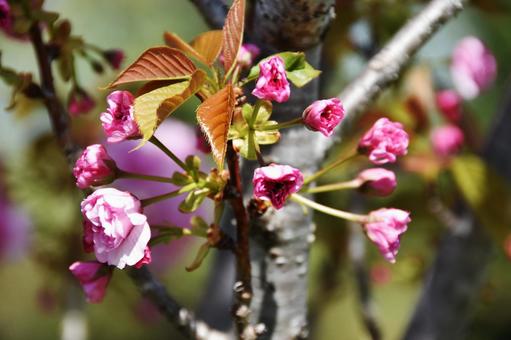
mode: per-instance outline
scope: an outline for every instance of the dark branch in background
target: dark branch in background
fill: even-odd
[[[207,23],[211,28],[218,29],[222,29],[225,19],[225,17],[229,9],[224,0],[190,0],[198,9]]]
[[[140,291],[142,295],[149,299],[171,323],[175,324],[181,333],[188,338],[193,339],[229,339],[228,335],[211,329],[203,322],[196,319],[193,313],[179,305],[167,292],[165,287],[155,279],[146,266],[139,269],[128,269],[128,273]]]
[[[466,326],[469,318],[471,304],[477,295],[483,281],[492,247],[491,241],[484,231],[482,226],[477,223],[467,207],[462,207],[463,211],[458,217],[460,221],[443,240],[434,263],[426,279],[423,291],[404,338],[412,340],[441,339],[465,339]],[[491,166],[511,184],[511,136],[509,132],[511,128],[511,85],[507,91],[507,95],[499,112],[494,119],[493,128],[488,135],[487,141],[483,156],[487,163]]]
[[[69,167],[73,167],[82,150],[79,145],[75,143],[71,134],[71,120],[66,110],[57,95],[55,88],[51,65],[51,60],[47,53],[46,46],[43,41],[39,22],[34,22],[30,29],[30,39],[35,50],[41,81],[41,87],[44,98],[44,103],[50,119],[55,136],[67,159]],[[218,339],[227,338],[225,334],[212,330],[204,323],[196,320],[192,313],[180,307],[167,293],[164,286],[153,278],[146,267],[139,269],[130,269],[130,276],[142,292],[154,303],[155,303],[170,321],[175,323],[181,331],[193,338],[207,338],[211,335],[218,336]]]

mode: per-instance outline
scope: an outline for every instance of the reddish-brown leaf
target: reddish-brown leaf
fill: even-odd
[[[158,80],[181,79],[189,77],[195,72],[196,68],[192,62],[187,56],[177,49],[164,46],[151,48],[147,50],[133,63],[118,76],[108,87],[111,88],[121,84],[140,81],[153,81]]]
[[[245,0],[234,0],[234,1],[227,15],[223,29],[223,48],[224,68],[227,73],[235,65],[238,52],[242,42],[244,27]]]
[[[189,44],[182,39],[176,34],[171,32],[165,32],[164,34],[164,38],[165,42],[169,47],[176,48],[193,57],[201,61],[202,62],[206,63],[206,61],[201,54],[200,54]]]
[[[191,42],[191,46],[195,49],[196,52],[202,56],[206,63],[206,64],[210,65],[214,63],[218,57],[222,48],[223,32],[220,30],[215,30],[211,31],[205,32],[198,36]]]
[[[204,101],[197,109],[197,119],[202,129],[205,133],[212,148],[212,153],[219,169],[223,168],[227,144],[227,137],[229,128],[232,118],[235,105],[235,97],[232,85],[227,83],[227,86]]]

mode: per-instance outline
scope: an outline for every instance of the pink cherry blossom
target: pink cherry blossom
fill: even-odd
[[[463,144],[464,140],[464,135],[462,130],[457,126],[452,124],[448,124],[440,127],[435,128],[432,132],[430,137],[432,145],[434,150],[438,155],[442,157],[446,157],[454,154],[458,152],[461,148]]]
[[[100,117],[104,131],[107,136],[107,142],[114,143],[133,138],[138,138],[140,134],[139,128],[135,120],[133,111],[134,97],[129,91],[113,91],[107,98],[108,106],[107,111],[103,112]]]
[[[241,46],[239,51],[238,53],[237,60],[238,64],[242,67],[248,68],[249,67],[253,64],[254,59],[260,54],[260,49],[254,44],[246,43]]]
[[[103,55],[106,60],[111,66],[113,69],[118,70],[120,67],[125,57],[123,50],[117,49],[110,49],[112,50],[107,50],[103,52]]]
[[[12,24],[11,11],[9,4],[6,0],[0,0],[0,29],[7,31],[11,29]]]
[[[78,280],[82,286],[88,302],[93,303],[98,303],[102,301],[105,295],[107,287],[111,278],[112,272],[107,266],[96,261],[91,261],[87,262],[75,262],[68,268],[71,272]]]
[[[476,97],[493,83],[496,77],[497,67],[496,59],[488,48],[484,44],[481,40],[473,36],[469,36],[461,40],[456,46],[453,53],[450,69],[453,82],[457,91],[466,99],[472,99]]]
[[[361,190],[372,194],[378,196],[387,196],[391,194],[394,190],[397,184],[395,175],[393,171],[387,170],[383,168],[374,168],[370,169],[366,169],[358,174],[357,179],[363,183],[361,186]]]
[[[68,109],[69,113],[73,116],[78,116],[78,115],[90,112],[95,106],[96,104],[93,98],[84,90],[80,88],[76,88],[71,91],[68,101]]]
[[[330,98],[332,99],[321,100],[317,100],[305,109],[302,115],[305,126],[313,131],[318,131],[328,137],[332,135],[334,128],[344,119],[344,109],[339,99],[337,98]]]
[[[151,237],[151,233],[146,216],[142,213],[140,201],[128,192],[124,192],[113,188],[102,188],[97,190],[81,202],[81,210],[85,221],[84,225],[86,238],[90,243],[85,245],[93,248],[98,262],[107,263],[122,269],[127,265],[132,266],[144,258],[146,248]]]
[[[454,123],[459,122],[462,112],[462,99],[455,90],[443,90],[436,93],[436,104],[438,109],[446,119]]]
[[[108,154],[105,148],[100,144],[95,144],[87,147],[77,161],[73,170],[73,174],[76,179],[76,184],[79,188],[84,189],[93,186],[108,184],[114,179],[115,173],[115,164]]]
[[[303,183],[303,176],[300,170],[287,165],[270,164],[271,165],[255,169],[253,178],[254,192],[254,196],[259,199],[269,200],[276,209],[282,208],[286,200],[290,195],[299,191]]]
[[[409,142],[408,134],[405,132],[401,123],[391,121],[387,118],[379,118],[371,128],[362,138],[359,143],[359,151],[365,154],[368,154],[371,162],[378,165],[396,162],[398,156],[402,156],[407,154],[407,149]]]
[[[395,260],[400,244],[400,237],[407,229],[407,224],[411,221],[409,212],[392,208],[391,209],[384,208],[371,212],[369,215],[369,220],[364,224],[364,228],[370,240],[376,244],[384,258],[390,262],[395,264]]]
[[[280,103],[287,101],[290,95],[290,86],[286,74],[284,62],[280,56],[273,56],[259,64],[260,72],[259,78],[257,81],[256,86],[252,93],[255,96],[261,99],[272,101],[276,101]]]

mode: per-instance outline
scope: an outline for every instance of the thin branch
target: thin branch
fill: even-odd
[[[225,17],[228,11],[228,7],[224,0],[190,0],[198,9],[201,13],[203,17],[210,27],[216,29],[222,29],[225,19]]]
[[[143,296],[147,297],[152,303],[156,305],[162,314],[172,323],[176,325],[181,333],[188,338],[193,339],[229,339],[228,334],[213,330],[205,323],[196,319],[193,313],[179,305],[168,293],[163,285],[154,278],[146,266],[139,269],[130,268],[127,272],[137,286]]]

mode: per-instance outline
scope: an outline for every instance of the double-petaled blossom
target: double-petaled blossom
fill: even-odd
[[[472,99],[476,97],[491,85],[495,79],[497,70],[497,65],[496,60],[492,53],[484,44],[481,40],[472,36],[463,39],[458,43],[453,51],[451,65],[450,67],[452,79],[456,89],[463,98]]]
[[[237,56],[237,63],[242,67],[248,68],[249,67],[253,64],[254,59],[260,54],[260,49],[255,45],[254,44],[246,43],[241,46]]]
[[[431,133],[431,142],[434,150],[438,155],[442,157],[446,157],[454,154],[458,152],[461,148],[463,144],[464,140],[464,135],[462,130],[456,125],[450,124],[435,128]]]
[[[338,98],[330,98],[332,99],[321,100],[317,100],[305,109],[302,115],[303,121],[306,127],[313,131],[318,131],[327,137],[331,136],[336,126],[341,123],[344,117],[344,109],[341,102]]]
[[[286,74],[284,62],[280,56],[273,56],[267,60],[260,62],[259,66],[260,70],[260,74],[256,84],[256,86],[252,93],[255,96],[261,99],[278,102],[281,103],[287,101],[290,95],[290,86]]]
[[[90,112],[95,106],[96,104],[93,98],[84,90],[80,88],[76,88],[71,91],[69,96],[68,103],[68,112],[73,116],[78,116],[78,115]]]
[[[443,90],[436,93],[436,104],[438,109],[443,116],[449,121],[455,123],[459,121],[461,117],[462,111],[462,99],[456,91],[452,90]]]
[[[76,184],[80,189],[84,189],[93,186],[103,185],[112,182],[115,177],[115,170],[116,168],[115,163],[108,154],[105,148],[100,144],[95,144],[87,147],[76,162],[73,170],[73,174],[76,179]]]
[[[112,275],[112,271],[108,266],[96,261],[90,261],[86,262],[75,262],[68,268],[78,281],[79,281],[86,296],[87,301],[91,303],[98,303],[102,301],[105,295],[107,287]]]
[[[402,210],[390,208],[391,209],[383,208],[372,212],[368,215],[368,220],[364,225],[364,229],[369,239],[375,243],[386,260],[394,264],[400,245],[400,237],[407,229],[407,224],[411,222],[408,212]]]
[[[125,57],[123,50],[117,49],[109,49],[111,50],[106,50],[103,52],[103,56],[112,68],[116,70],[119,69]]]
[[[362,138],[359,143],[359,152],[370,155],[369,156],[370,161],[378,165],[395,162],[398,156],[406,155],[409,142],[408,134],[404,130],[402,124],[397,122],[393,122],[386,118],[379,118],[371,128]]]
[[[107,98],[108,107],[106,111],[102,113],[100,117],[104,131],[107,136],[107,141],[113,143],[132,138],[138,138],[140,134],[139,128],[135,120],[133,111],[134,97],[129,91],[113,91]]]
[[[271,164],[268,166],[257,168],[254,172],[253,180],[254,192],[254,196],[259,199],[269,200],[276,209],[282,208],[285,203],[287,198],[292,194],[298,192],[303,184],[303,176],[300,170],[287,165]]]
[[[11,29],[12,24],[11,13],[11,9],[9,3],[5,0],[0,0],[0,29],[7,31]]]
[[[358,174],[357,179],[362,183],[359,190],[378,196],[388,196],[393,192],[397,185],[395,173],[393,171],[387,170],[383,168],[373,168],[371,169],[367,169],[363,171]]]
[[[151,232],[146,217],[142,212],[141,202],[130,193],[111,188],[102,188],[97,190],[81,202],[81,209],[84,220],[84,245],[86,250],[94,250],[97,260],[102,263],[107,263],[122,269],[127,265],[132,266],[147,258],[146,249],[151,236]]]

